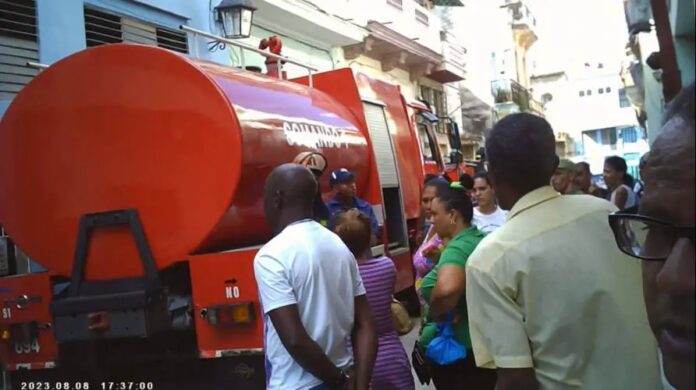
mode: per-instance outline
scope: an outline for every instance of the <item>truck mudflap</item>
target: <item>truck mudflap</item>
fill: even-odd
[[[53,334],[53,325],[49,307],[52,297],[52,289],[49,273],[35,273],[22,275],[0,278],[0,308],[2,313],[0,317],[0,361],[6,371],[13,371],[24,369],[45,369],[54,367],[58,353],[58,347]]]
[[[189,260],[197,343],[200,357],[206,359],[229,357],[236,356],[263,355],[263,315],[258,297],[258,288],[254,277],[253,260],[259,247],[245,249],[218,253],[191,256]]]

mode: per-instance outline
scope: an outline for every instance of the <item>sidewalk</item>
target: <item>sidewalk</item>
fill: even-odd
[[[420,318],[411,318],[414,323],[414,329],[409,333],[405,335],[400,337],[402,345],[403,345],[410,360],[415,341],[417,340],[420,327]],[[420,384],[418,379],[413,371],[412,372],[416,386],[415,389],[418,390],[434,390],[435,388],[432,384],[425,386]]]

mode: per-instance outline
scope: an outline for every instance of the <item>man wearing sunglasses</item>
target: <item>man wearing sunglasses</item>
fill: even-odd
[[[645,192],[638,210],[628,210],[610,215],[610,222],[620,249],[631,256],[642,260],[643,286],[645,302],[651,327],[658,341],[663,359],[663,368],[667,379],[677,390],[694,389],[695,331],[695,262],[694,235],[695,215],[694,199],[695,195],[694,118],[694,83],[681,91],[666,112],[661,134],[655,141],[645,167]]]

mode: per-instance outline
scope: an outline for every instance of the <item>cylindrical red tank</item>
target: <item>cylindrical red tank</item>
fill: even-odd
[[[117,44],[92,48],[66,58],[41,73],[16,97],[0,123],[0,221],[21,249],[54,274],[70,275],[79,219],[85,213],[131,208],[138,209],[157,265],[161,269],[192,254],[260,244],[272,236],[263,216],[262,197],[265,178],[274,167],[290,161],[302,151],[319,150],[328,157],[329,171],[342,166],[358,172],[358,189],[367,181],[370,155],[363,129],[350,111],[326,94],[314,89],[263,75],[192,60],[166,50],[146,46]],[[115,228],[95,232],[89,249],[87,279],[104,279],[142,275],[142,267],[128,230]],[[325,176],[322,181],[323,191],[328,191]]]

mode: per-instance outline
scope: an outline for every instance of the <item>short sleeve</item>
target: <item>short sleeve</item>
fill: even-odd
[[[256,280],[258,285],[261,302],[264,312],[267,313],[278,308],[295,304],[297,303],[294,293],[287,274],[287,270],[279,260],[271,256],[262,254],[257,256],[254,261],[254,271]]]
[[[360,274],[358,268],[356,261],[353,260],[349,262],[350,271],[353,285],[353,296],[356,297],[367,294]]]
[[[513,299],[501,289],[495,279],[494,272],[489,273],[469,265],[466,269],[466,294],[471,340],[477,366],[485,368],[527,368],[534,367],[528,338],[524,325],[524,317],[521,309]]]
[[[471,254],[471,250],[466,250],[462,248],[458,245],[451,245],[446,247],[440,256],[438,263],[440,265],[455,265],[461,268],[465,268],[468,258]]]

